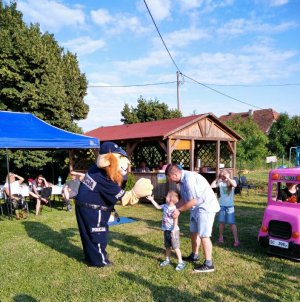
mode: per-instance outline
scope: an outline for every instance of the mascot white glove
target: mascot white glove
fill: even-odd
[[[143,197],[150,196],[152,195],[153,187],[150,180],[144,178],[140,178],[135,184],[132,190],[126,192],[122,199],[121,200],[123,206],[136,204],[142,196]]]

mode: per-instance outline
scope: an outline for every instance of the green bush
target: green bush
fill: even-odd
[[[135,185],[136,181],[135,177],[133,173],[128,173],[127,181],[126,182],[125,187],[125,191],[130,191],[133,187]]]

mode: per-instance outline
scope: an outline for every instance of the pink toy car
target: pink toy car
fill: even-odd
[[[288,200],[284,201],[279,200],[280,196],[279,192],[288,184],[297,184],[297,190],[300,190],[300,168],[282,168],[269,171],[268,196],[267,206],[265,210],[261,227],[258,236],[258,240],[260,245],[267,250],[267,253],[300,261],[300,200],[295,197],[289,198]]]

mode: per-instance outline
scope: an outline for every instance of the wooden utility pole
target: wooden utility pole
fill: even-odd
[[[180,97],[179,90],[180,82],[179,77],[180,73],[181,72],[177,71],[177,108],[179,112],[180,110]]]

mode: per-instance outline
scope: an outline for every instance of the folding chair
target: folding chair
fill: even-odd
[[[255,184],[252,184],[248,183],[247,178],[244,176],[240,176],[240,182],[239,182],[241,190],[244,188],[248,189],[247,190],[247,194],[249,195],[249,189],[254,189],[255,195],[256,193],[256,188],[257,188]]]
[[[52,204],[51,199],[52,191],[52,187],[45,187],[47,188],[43,188],[41,192],[41,197],[46,199],[49,202],[45,205],[48,205],[50,208],[52,212]],[[41,204],[41,210],[42,212],[43,203],[42,201]]]
[[[240,185],[239,178],[235,176],[235,177],[232,178],[236,181],[237,186],[235,188],[234,194],[240,194],[241,196],[241,189]]]
[[[0,202],[0,207],[1,215],[3,216],[4,215],[3,210],[3,204],[1,200]]]
[[[16,210],[13,205],[13,201],[12,199],[7,197],[6,193],[4,191],[4,196],[5,202],[7,209],[7,214],[9,219],[12,220],[13,218],[13,212],[17,211]],[[26,211],[28,216],[29,214],[29,207],[27,201],[26,201],[24,196],[22,196],[22,200],[21,201],[22,207],[21,209]]]

